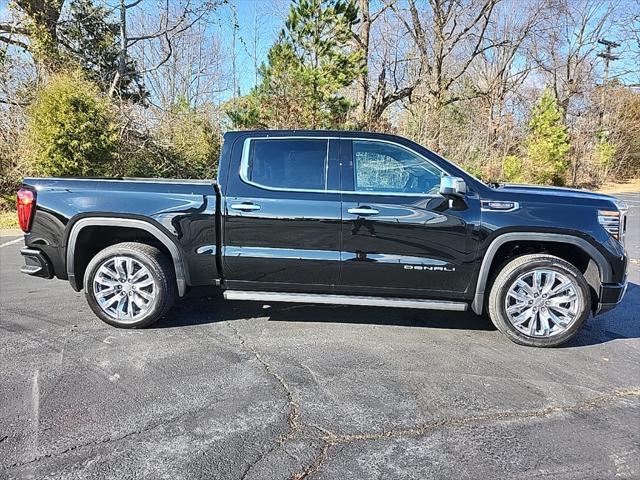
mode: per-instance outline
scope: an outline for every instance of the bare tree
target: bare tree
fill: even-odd
[[[546,0],[532,2],[528,11],[514,11],[513,3],[503,4],[498,13],[496,20],[488,25],[485,35],[489,44],[495,45],[495,48],[481,52],[479,60],[470,66],[476,90],[486,109],[486,150],[494,148],[502,129],[508,98],[517,95],[524,82],[535,67],[526,54],[526,49],[531,38],[548,18],[549,10],[546,9]],[[509,143],[504,142],[502,156],[508,155]],[[505,133],[510,134],[509,128]]]
[[[128,73],[127,62],[130,48],[142,42],[157,40],[162,41],[164,48],[164,56],[156,64],[136,73],[141,75],[157,69],[169,61],[173,53],[173,41],[177,36],[186,31],[220,5],[222,0],[181,0],[174,2],[167,0],[157,0],[155,16],[158,22],[152,29],[146,29],[140,33],[132,34],[127,27],[127,22],[132,10],[139,6],[145,0],[133,0],[129,3],[124,0],[119,0],[120,51],[117,70],[112,81],[109,95],[113,96]]]
[[[597,65],[595,56],[598,48],[598,42],[609,24],[616,5],[608,0],[585,0],[578,2],[571,0],[550,0],[549,7],[553,14],[547,21],[547,28],[538,32],[533,38],[532,56],[544,76],[544,80],[552,89],[563,111],[565,122],[570,113],[572,100],[576,97],[584,94],[594,82],[595,69]]]
[[[383,115],[391,105],[410,96],[418,84],[419,76],[413,76],[410,80],[408,70],[410,62],[409,57],[413,56],[409,49],[403,48],[407,33],[400,29],[396,18],[388,15],[392,2],[382,5],[375,13],[370,11],[370,0],[360,0],[360,27],[356,37],[356,46],[361,52],[367,63],[367,70],[361,73],[356,82],[356,98],[357,106],[356,117],[360,128],[374,128],[379,127]],[[371,44],[372,32],[376,40],[375,45]]]
[[[156,105],[164,109],[169,108],[178,101],[183,101],[198,110],[206,105],[216,105],[218,96],[223,92],[229,92],[231,88],[227,65],[231,57],[223,50],[221,38],[210,32],[205,24],[197,24],[190,29],[175,36],[172,40],[173,52],[169,60],[162,63],[166,54],[163,42],[158,39],[137,45],[132,51],[142,71],[146,71],[145,82],[149,89]],[[145,23],[147,16],[136,19],[137,21]]]
[[[488,41],[486,33],[496,5],[501,0],[429,0],[427,10],[422,10],[417,5],[416,0],[408,0],[408,15],[394,3],[390,5],[398,15],[407,31],[412,37],[420,57],[421,72],[425,72],[427,76],[423,90],[426,102],[434,116],[433,135],[433,143],[436,148],[440,148],[440,138],[442,127],[442,110],[446,106],[469,97],[468,93],[458,91],[454,93],[452,89],[456,83],[468,70],[473,61],[483,53],[501,44]]]

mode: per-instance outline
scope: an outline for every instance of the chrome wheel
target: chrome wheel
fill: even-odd
[[[150,309],[155,305],[158,288],[149,269],[133,257],[125,256],[117,256],[108,259],[99,266],[93,280],[93,292],[95,299],[102,311],[115,320],[124,324],[137,322]]]
[[[508,319],[515,328],[526,335],[533,337],[550,337],[558,334],[568,329],[580,315],[582,311],[584,300],[582,292],[575,282],[566,275],[557,271],[546,269],[535,269],[522,275],[510,286],[505,299],[505,309]]]

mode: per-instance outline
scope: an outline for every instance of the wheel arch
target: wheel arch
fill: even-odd
[[[186,292],[189,279],[187,265],[180,248],[162,228],[147,219],[124,217],[102,216],[84,216],[75,221],[69,226],[66,242],[66,268],[69,281],[74,290],[79,291],[82,287],[82,281],[78,281],[76,269],[76,252],[79,246],[78,241],[84,229],[94,227],[111,227],[143,231],[158,242],[170,256],[174,267],[178,292],[179,296],[183,296]]]
[[[601,252],[594,246],[586,240],[577,236],[566,234],[535,232],[512,232],[502,234],[493,240],[486,251],[478,274],[475,292],[471,306],[473,311],[479,315],[483,314],[487,285],[488,286],[492,269],[496,264],[496,253],[505,245],[515,242],[539,242],[543,244],[555,244],[578,248],[594,263],[598,271],[598,280],[602,283],[610,282],[612,277],[611,267]],[[586,280],[597,293],[597,285],[593,285],[593,281]]]

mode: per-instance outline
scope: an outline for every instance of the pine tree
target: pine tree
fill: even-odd
[[[27,123],[22,142],[24,146],[23,156],[37,174],[48,176],[99,176],[105,174],[117,150],[117,127],[108,101],[95,85],[83,78],[82,74],[75,72],[71,74],[57,74],[52,77],[46,86],[39,90],[34,101],[29,107],[27,113]]]
[[[240,100],[229,112],[229,116],[236,127],[281,128],[338,128],[344,125],[349,113],[354,106],[342,93],[366,67],[361,52],[351,49],[350,45],[354,38],[353,27],[358,23],[358,8],[355,0],[294,0],[284,27],[276,44],[269,50],[267,62],[260,67],[261,83],[256,86],[248,97]]]
[[[560,185],[564,184],[564,175],[568,167],[567,153],[570,149],[570,145],[566,127],[563,122],[561,110],[550,90],[546,89],[537,105],[534,107],[529,125],[529,134],[526,140],[526,145],[528,161],[528,167],[532,181],[536,183]]]

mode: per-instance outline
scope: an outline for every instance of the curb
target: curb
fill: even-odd
[[[0,228],[0,237],[9,237],[22,236],[23,234],[22,230],[18,229],[12,229]]]

